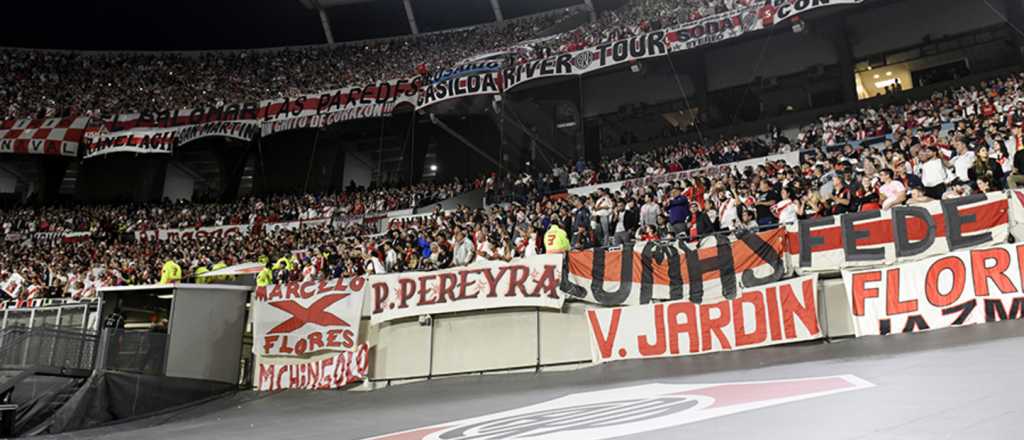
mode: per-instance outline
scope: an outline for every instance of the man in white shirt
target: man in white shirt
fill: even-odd
[[[958,183],[963,184],[967,184],[970,182],[969,171],[975,161],[975,156],[974,152],[969,150],[965,142],[961,139],[957,139],[953,143],[957,155],[951,160]]]
[[[650,194],[645,197],[645,203],[640,210],[640,220],[642,226],[657,226],[657,220],[661,213],[661,209],[659,204],[655,202],[654,198]]]
[[[454,247],[453,260],[453,266],[466,266],[473,262],[476,256],[476,252],[472,242],[461,229],[456,230],[453,242]]]
[[[921,162],[920,169],[920,174],[925,195],[933,199],[940,200],[945,192],[947,176],[945,165],[939,155],[936,147],[921,148],[919,157]]]

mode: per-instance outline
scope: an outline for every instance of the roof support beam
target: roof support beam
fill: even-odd
[[[503,23],[504,19],[499,2],[498,0],[490,0],[490,1],[495,18],[498,23]]]
[[[335,42],[333,35],[328,18],[325,12],[322,8],[318,8],[318,11],[323,30],[327,43],[333,45]]]
[[[412,35],[416,35],[420,33],[419,32],[414,13],[411,4],[411,0],[403,0],[403,3],[409,24]]]

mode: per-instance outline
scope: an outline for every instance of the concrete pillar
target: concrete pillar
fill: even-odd
[[[593,4],[593,0],[584,0],[585,5],[587,6],[589,10],[590,20],[592,22],[596,22],[597,20],[597,16],[596,11]]]
[[[840,85],[844,103],[857,102],[857,96],[853,54],[852,48],[849,41],[846,20],[841,16],[831,16],[813,24],[813,30],[829,39],[836,52],[840,74]]]
[[[411,5],[411,0],[403,0],[403,3],[409,24],[412,35],[417,35],[419,32],[412,6]]]
[[[318,11],[321,22],[327,43],[333,45],[335,42],[333,35],[327,15],[323,9],[319,9]]]
[[[504,20],[502,12],[498,0],[490,0],[490,1],[495,18],[498,23],[502,23]]]

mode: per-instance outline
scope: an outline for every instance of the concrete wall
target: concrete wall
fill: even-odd
[[[364,318],[360,333],[371,346],[370,375],[373,380],[398,382],[418,380],[445,375],[524,371],[561,367],[586,366],[591,360],[591,335],[585,311],[595,305],[567,301],[561,311],[529,309],[510,309],[470,313],[435,315],[431,326],[422,325],[415,319],[393,321],[376,327],[369,325],[369,307],[364,306]],[[848,299],[840,279],[819,280],[819,314],[824,334],[831,338],[854,336]]]
[[[0,194],[10,194],[15,192],[15,188],[17,184],[17,177],[10,173],[0,168]]]
[[[1000,16],[1004,7],[1004,0],[918,0],[909,0],[900,2],[892,2],[884,6],[853,13],[847,19],[853,53],[854,57],[864,57],[883,52],[922,43],[926,36],[937,39],[944,36],[953,35],[1005,22]]]
[[[182,169],[182,165],[174,162],[168,165],[165,177],[163,192],[163,198],[174,201],[183,200],[191,200],[193,196],[195,188],[195,178],[189,173]]]

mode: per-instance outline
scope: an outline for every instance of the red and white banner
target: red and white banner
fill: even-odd
[[[655,299],[666,300],[686,299],[696,303],[714,303],[727,298],[734,298],[740,290],[776,282],[791,274],[785,264],[786,234],[784,228],[759,233],[743,234],[733,241],[723,235],[706,237],[697,246],[684,242],[647,242],[631,243],[619,248],[599,248],[569,253],[560,289],[568,298],[609,306],[646,304]]]
[[[353,351],[327,353],[307,358],[263,358],[257,361],[255,372],[255,388],[260,391],[274,391],[290,389],[313,390],[338,389],[365,379],[368,375],[369,365],[368,345],[364,342]]]
[[[349,279],[300,282],[257,287],[253,297],[253,348],[258,356],[277,356],[296,357],[323,351],[347,351],[355,349],[358,339],[364,292],[367,282],[362,276]]]
[[[178,127],[164,128],[137,128],[125,131],[101,133],[87,140],[85,159],[115,153],[125,153],[148,154],[155,153],[172,154],[175,148],[199,139],[211,137],[222,137],[250,141],[260,134],[259,124],[253,121],[224,121]]]
[[[76,157],[78,153],[78,146],[81,141],[89,119],[84,117],[69,118],[62,118],[9,120],[0,121],[0,153],[48,155],[58,155],[72,157]]]
[[[621,181],[570,188],[566,192],[576,195],[588,195],[600,189],[607,189],[611,191],[669,183],[696,177],[708,177],[713,178],[723,174],[730,173],[734,170],[741,172],[748,167],[753,168],[764,165],[782,162],[788,165],[795,166],[799,165],[799,151],[779,154],[690,170]]]
[[[894,207],[890,210],[858,212],[828,217],[803,220],[789,227],[789,251],[790,265],[800,273],[833,272],[843,269],[874,267],[918,260],[959,250],[1006,243],[1009,234],[1010,212],[1007,193],[989,193],[931,202],[922,205]]]
[[[240,238],[249,234],[252,225],[246,224],[239,225],[214,226],[194,228],[172,229],[164,229],[137,231],[135,233],[135,238],[140,241],[149,240],[177,240],[182,239],[211,240],[231,237]]]
[[[855,272],[843,271],[844,285],[849,296],[856,335],[884,335],[894,333],[905,333],[1013,319],[1024,319],[1024,245],[1003,245],[995,247],[961,251],[942,256],[882,269]]]
[[[616,360],[683,356],[805,341],[820,338],[822,334],[817,315],[817,275],[812,275],[746,290],[735,299],[703,304],[681,301],[604,309],[591,309],[587,311],[589,327],[592,335],[591,344],[594,363]]]
[[[314,227],[327,225],[331,225],[331,218],[328,217],[314,219],[290,221],[286,222],[268,223],[263,225],[263,231],[266,233],[271,234],[283,231],[290,231],[297,230],[303,227]]]
[[[371,323],[375,325],[396,319],[434,314],[514,307],[538,307],[560,309],[564,300],[558,291],[562,255],[543,255],[506,262],[482,262],[467,266],[432,272],[416,272],[371,276],[371,287],[368,293],[374,298]]]

